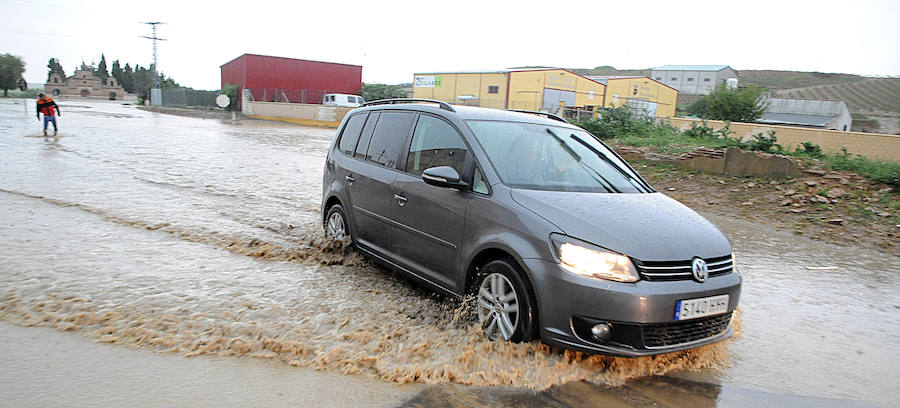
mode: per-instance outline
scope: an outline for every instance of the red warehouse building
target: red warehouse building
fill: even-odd
[[[250,54],[244,54],[220,66],[221,68],[221,84],[230,83],[239,86],[239,96],[244,89],[250,89],[254,100],[260,101],[306,103],[321,103],[324,94],[331,93],[358,94],[362,86],[361,78],[362,66]]]

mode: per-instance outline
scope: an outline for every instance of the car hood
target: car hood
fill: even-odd
[[[677,201],[660,193],[636,194],[579,193],[514,189],[510,192],[513,200],[557,226],[567,235],[643,261],[664,261],[687,260],[697,256],[707,258],[728,255],[732,250],[727,238],[711,222]]]

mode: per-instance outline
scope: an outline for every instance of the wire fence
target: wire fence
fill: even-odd
[[[309,104],[321,104],[325,95],[333,93],[346,94],[353,94],[346,91],[322,89],[295,89],[273,88],[244,88],[250,92],[253,101],[266,102],[300,103]]]
[[[567,120],[571,122],[580,122],[599,116],[600,112],[596,112],[592,109],[588,108],[566,107],[563,113],[563,117]]]
[[[215,100],[219,92],[217,91],[208,91],[184,89],[164,89],[162,92],[162,104],[165,106],[196,106],[213,107],[217,106]]]

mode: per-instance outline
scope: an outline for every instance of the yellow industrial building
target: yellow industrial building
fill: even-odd
[[[679,91],[646,77],[585,77],[561,68],[534,68],[494,71],[464,72],[433,72],[416,74],[413,83],[413,98],[434,99],[454,104],[480,106],[488,108],[537,110],[557,113],[561,104],[567,107],[592,110],[599,107],[615,107],[625,105],[644,110],[651,116],[675,116],[675,108]]]
[[[603,107],[612,108],[625,105],[635,109],[642,109],[651,116],[664,117],[675,116],[678,94],[678,90],[645,76],[588,76],[589,79],[606,85],[606,95]]]
[[[441,100],[450,103],[504,109],[539,110],[558,113],[560,106],[592,110],[599,107],[614,107],[624,105],[642,109],[652,116],[674,116],[678,91],[645,77],[598,77],[594,79],[576,74],[564,69],[539,68],[535,69],[516,69],[495,71],[418,73],[414,75],[413,98]]]

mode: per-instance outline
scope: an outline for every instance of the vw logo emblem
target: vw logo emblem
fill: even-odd
[[[701,258],[698,257],[693,259],[691,266],[693,276],[696,281],[700,282],[704,282],[708,278],[709,274],[707,263]]]

